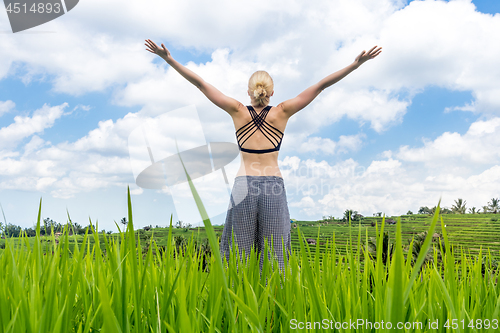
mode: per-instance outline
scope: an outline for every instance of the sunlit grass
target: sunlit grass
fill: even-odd
[[[328,331],[349,331],[353,326],[338,330],[334,327],[351,322],[391,323],[394,330],[398,322],[412,326],[407,332],[428,332],[432,323],[437,322],[442,333],[448,319],[450,328],[456,324],[457,332],[498,332],[500,304],[499,270],[492,266],[493,259],[491,253],[481,253],[477,258],[461,252],[457,262],[443,227],[444,244],[442,264],[433,263],[422,266],[425,252],[430,248],[437,260],[437,250],[432,248],[432,234],[440,220],[438,214],[434,216],[420,254],[414,265],[405,256],[401,239],[401,223],[397,224],[395,253],[386,265],[381,261],[383,222],[378,233],[376,260],[369,260],[362,246],[339,255],[333,237],[326,253],[319,250],[319,242],[312,248],[304,241],[300,243],[300,249],[292,252],[283,273],[275,261],[272,266],[265,255],[262,274],[259,269],[259,257],[253,251],[246,261],[237,263],[237,248],[232,252],[229,265],[225,265],[218,250],[218,241],[196,190],[189,179],[190,185],[205,225],[212,250],[207,266],[203,268],[201,255],[196,249],[192,237],[182,252],[173,245],[172,220],[165,250],[161,250],[152,237],[144,256],[140,239],[134,232],[131,198],[128,194],[128,227],[115,238],[104,234],[104,246],[99,246],[99,233],[86,234],[82,243],[76,243],[76,236],[69,236],[67,228],[57,243],[54,235],[48,250],[43,250],[40,234],[40,206],[35,241],[31,246],[27,237],[6,240],[6,246],[0,257],[0,332],[285,332],[304,326],[309,333],[328,327]],[[354,332],[374,332],[365,326],[355,326]],[[355,236],[358,244],[369,237],[358,232]],[[15,246],[15,242],[24,243],[25,247]]]

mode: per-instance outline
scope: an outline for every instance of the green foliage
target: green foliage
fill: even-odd
[[[497,213],[500,209],[500,199],[496,198],[492,198],[488,204],[487,209],[488,207],[488,211],[492,213],[497,214]]]
[[[2,223],[0,220],[0,236],[4,235],[4,230],[6,223],[7,225],[7,220],[6,220],[4,211],[2,206],[0,203],[0,210],[2,211],[3,221]]]
[[[4,226],[4,234],[8,237],[19,237],[21,233],[22,229],[18,226],[9,223]]]
[[[254,251],[240,262],[237,247],[233,249],[228,265],[221,265],[219,251],[211,251],[217,244],[214,233],[204,241],[196,239],[194,234],[182,241],[182,249],[176,246],[171,219],[165,248],[160,249],[152,237],[147,240],[147,251],[143,252],[141,233],[133,230],[132,206],[129,200],[129,222],[126,229],[115,237],[90,231],[97,229],[91,224],[84,237],[69,234],[69,226],[65,227],[58,241],[52,234],[45,250],[40,233],[40,217],[37,221],[35,241],[31,244],[27,237],[8,238],[0,255],[0,332],[191,332],[281,332],[290,330],[296,322],[313,322],[325,319],[334,323],[344,321],[348,318],[377,322],[421,322],[425,329],[431,320],[445,323],[449,316],[469,323],[471,317],[498,318],[500,309],[497,281],[500,276],[497,259],[489,252],[476,257],[467,255],[462,249],[457,255],[462,259],[457,262],[442,219],[442,265],[424,264],[430,255],[435,263],[440,258],[432,246],[432,239],[439,217],[436,213],[426,234],[415,234],[413,244],[420,243],[418,253],[411,251],[404,255],[402,240],[402,222],[398,221],[393,244],[382,222],[374,242],[376,253],[375,260],[363,260],[365,248],[358,248],[339,255],[334,234],[326,251],[320,251],[318,228],[316,245],[311,248],[306,242],[302,230],[298,230],[300,248],[292,252],[282,272],[274,260],[273,270],[266,256],[263,270],[259,273],[258,256]],[[359,231],[357,239],[361,240],[361,226],[356,226]],[[214,231],[207,219],[206,229]],[[360,327],[356,332],[372,332]],[[353,243],[349,237],[348,248]],[[385,260],[382,253],[388,253]]]
[[[382,242],[378,241],[380,237],[374,238],[370,238],[366,246],[366,249],[370,255],[370,259],[371,258],[376,261],[377,259],[377,244],[382,245],[381,256],[381,262],[385,265],[389,262],[392,257],[394,253],[394,244],[390,242],[389,236],[388,232],[384,232],[382,238]]]
[[[177,220],[175,227],[179,229],[183,229],[186,233],[192,226],[192,225],[188,223],[184,223],[183,221],[179,220],[178,222]]]
[[[349,209],[345,211],[342,220],[344,223],[355,222],[360,222],[363,220],[363,216],[356,211],[350,210]]]
[[[436,250],[436,258],[439,263],[442,259],[441,250],[438,243],[436,247],[431,248],[429,247],[426,252],[423,251],[424,247],[425,240],[427,239],[428,231],[424,231],[417,234],[410,240],[408,240],[409,244],[407,248],[405,248],[405,252],[408,253],[408,257],[412,264],[415,263],[422,252],[423,259],[423,265],[425,266],[434,262],[434,252],[431,252],[431,250]],[[435,238],[433,234],[431,239],[434,244],[435,241],[439,242],[442,237]],[[444,249],[444,246],[441,247]]]
[[[461,214],[465,214],[466,212],[466,201],[460,198],[456,199],[454,204],[451,209],[453,213]]]
[[[430,214],[432,213],[431,208],[430,210],[427,206],[423,206],[419,208],[418,213],[419,214]]]
[[[472,257],[463,249],[457,254],[450,243],[439,204],[435,208],[426,234],[418,235],[419,247],[418,255],[412,249],[405,257],[401,218],[395,226],[375,225],[374,260],[361,260],[368,256],[366,248],[361,247],[362,224],[358,224],[357,248],[351,234],[354,228],[349,224],[344,254],[336,245],[336,234],[326,241],[325,251],[320,250],[320,228],[316,229],[316,245],[312,249],[306,241],[305,234],[297,227],[298,249],[292,251],[282,271],[274,259],[270,262],[265,248],[263,270],[259,270],[259,255],[254,251],[240,260],[238,248],[233,246],[228,263],[222,263],[215,231],[194,186],[186,171],[190,188],[205,226],[206,239],[174,234],[171,217],[165,246],[161,248],[146,230],[134,231],[131,197],[128,192],[128,218],[125,230],[114,236],[97,233],[98,227],[90,223],[83,237],[70,233],[70,224],[65,225],[61,236],[56,239],[55,234],[41,238],[41,201],[34,240],[23,236],[5,239],[5,248],[0,255],[0,332],[247,332],[285,332],[297,328],[297,323],[313,323],[305,332],[317,332],[316,323],[327,321],[332,332],[335,324],[360,319],[371,322],[401,322],[422,323],[418,332],[428,331],[429,322],[437,320],[444,325],[447,319],[452,318],[469,326],[471,318],[499,319],[500,301],[498,297],[499,263],[490,251]],[[425,265],[439,219],[443,241],[439,244],[441,256],[435,249],[432,253],[432,264]],[[395,228],[395,243],[390,243],[389,228]],[[352,331],[373,332],[364,326]],[[365,227],[365,239],[368,244],[368,229]],[[442,265],[435,264],[441,257]],[[409,248],[416,244],[415,237]]]
[[[469,209],[469,213],[471,214],[475,214],[479,212],[476,207],[472,207],[470,208]]]
[[[428,208],[427,206],[423,206],[419,208],[418,214],[425,214],[434,215],[437,209],[437,206],[431,207],[433,208]],[[438,213],[441,214],[449,214],[453,213],[453,211],[447,208],[443,207],[439,207]]]

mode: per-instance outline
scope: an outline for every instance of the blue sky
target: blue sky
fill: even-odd
[[[130,153],[131,135],[141,121],[158,121],[160,116],[189,105],[195,106],[205,140],[235,142],[231,118],[215,107],[158,58],[143,49],[144,38],[165,43],[175,58],[224,92],[246,103],[245,82],[255,69],[268,69],[275,81],[274,105],[293,96],[328,74],[349,64],[361,50],[376,44],[385,47],[382,54],[321,94],[316,101],[289,120],[279,157],[292,219],[314,220],[326,215],[341,216],[345,209],[355,209],[367,216],[380,211],[392,216],[436,204],[440,198],[448,208],[458,197],[466,199],[469,207],[480,208],[499,194],[500,164],[498,67],[500,52],[493,39],[500,28],[500,6],[497,1],[382,1],[375,7],[371,1],[321,1],[306,8],[300,1],[290,3],[285,10],[280,1],[268,2],[261,12],[254,8],[244,10],[224,1],[213,2],[211,7],[192,8],[196,1],[169,6],[157,1],[153,14],[138,3],[84,1],[63,17],[24,32],[11,34],[6,13],[0,15],[0,150],[0,201],[8,222],[30,227],[35,221],[40,197],[44,216],[66,223],[66,211],[81,225],[98,219],[100,228],[114,229],[114,223],[126,215],[126,188],[130,185],[137,227],[145,225],[166,225],[171,217],[195,222],[183,189],[143,190],[135,184],[137,157]],[[223,223],[227,204],[224,184],[219,184],[214,198],[207,194],[205,204],[210,208],[214,223]],[[200,137],[188,128],[180,128],[186,148]],[[161,146],[159,137],[155,153],[160,159],[169,155],[172,147]],[[119,4],[122,9],[112,18],[94,11],[113,11]],[[250,24],[237,18],[245,14],[255,18]],[[238,163],[238,158],[227,170],[230,177]],[[221,7],[228,13],[223,21],[219,17]]]

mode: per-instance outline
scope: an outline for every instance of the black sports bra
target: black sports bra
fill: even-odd
[[[258,115],[252,106],[246,106],[252,116],[252,120],[245,125],[241,127],[236,131],[236,135],[238,143],[239,149],[244,152],[261,154],[270,152],[279,151],[282,139],[284,134],[278,129],[266,122],[265,119],[268,113],[272,106],[265,107]],[[257,131],[258,128],[262,133],[274,146],[274,148],[260,150],[248,149],[241,147],[248,139],[252,135]],[[256,129],[249,134],[248,133],[256,127]],[[269,134],[269,136],[265,134]]]

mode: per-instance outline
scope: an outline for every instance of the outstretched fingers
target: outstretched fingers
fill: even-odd
[[[370,55],[377,47],[377,45],[375,45],[375,46],[371,48],[368,52]]]
[[[149,48],[145,50],[147,50],[153,53],[157,53],[155,52],[158,48],[158,47],[154,42],[149,39],[147,39],[145,45]]]
[[[156,47],[158,46],[151,40],[151,39],[147,39],[146,42],[150,45]]]
[[[370,49],[369,53],[368,53],[372,59],[377,56],[382,52],[382,47],[379,47],[375,46],[371,49]]]
[[[379,51],[373,55],[372,55],[371,59],[372,57],[372,59],[379,55],[382,51],[381,49],[380,51]]]
[[[147,39],[145,44],[147,48],[145,49],[148,51],[153,52],[152,49],[153,51],[153,47]]]

